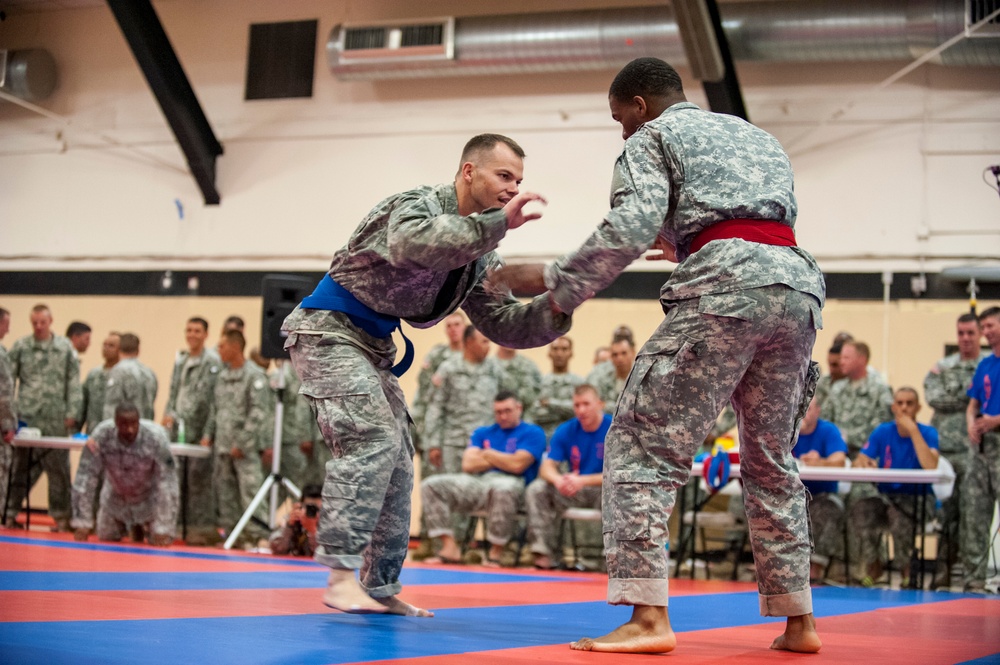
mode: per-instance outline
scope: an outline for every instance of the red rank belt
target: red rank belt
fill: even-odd
[[[712,225],[702,230],[694,239],[691,244],[690,253],[694,254],[710,241],[723,239],[738,238],[749,241],[763,244],[781,246],[797,246],[793,229],[779,222],[771,220],[749,219],[730,219]]]

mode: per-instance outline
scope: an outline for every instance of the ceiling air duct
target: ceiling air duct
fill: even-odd
[[[42,101],[51,95],[57,85],[57,77],[55,61],[50,53],[43,49],[26,49],[24,50],[0,50],[0,90],[14,96],[29,102]]]

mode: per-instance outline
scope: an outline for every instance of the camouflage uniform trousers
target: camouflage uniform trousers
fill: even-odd
[[[996,503],[1000,498],[1000,432],[992,431],[984,435],[982,453],[975,449],[971,458],[962,490],[961,523],[961,551],[965,577],[964,581],[966,588],[982,588],[986,581],[991,539],[990,529]]]
[[[666,606],[668,602],[668,520],[680,489],[688,482],[694,456],[729,399],[738,415],[741,435],[741,475],[757,573],[761,614],[768,616],[794,616],[812,612],[809,572],[810,550],[805,492],[791,454],[798,425],[811,396],[819,368],[809,361],[819,321],[819,301],[781,284],[667,303],[669,313],[637,357],[606,440],[603,486],[603,524],[609,577],[608,602],[614,604]]]
[[[893,540],[894,559],[898,570],[908,567],[914,550],[916,517],[919,512],[918,502],[924,501],[925,507],[924,516],[930,515],[928,508],[933,506],[933,495],[924,496],[908,494],[880,494],[857,501],[852,504],[848,512],[848,519],[855,527],[859,535],[859,559],[852,559],[854,565],[858,570],[857,577],[862,578],[868,574],[868,567],[880,557],[882,534],[888,531]]]
[[[400,592],[399,575],[408,549],[414,453],[406,402],[396,379],[390,372],[391,361],[385,356],[370,354],[335,335],[291,333],[286,346],[302,384],[301,393],[308,398],[332,457],[327,463],[318,533],[315,561],[334,569],[360,569],[360,583],[372,598],[389,597]]]
[[[489,472],[482,475],[473,475],[464,473],[436,475],[421,484],[421,496],[429,537],[435,538],[445,535],[455,536],[451,525],[453,513],[469,514],[486,511],[486,538],[493,545],[506,545],[510,540],[518,523],[518,511],[523,498],[525,489],[523,477],[496,472]]]
[[[246,453],[242,459],[234,459],[226,448],[225,452],[216,452],[213,471],[213,482],[218,512],[218,525],[227,532],[232,531],[250,504],[263,483],[259,454],[255,452]],[[254,518],[248,522],[243,533],[249,538],[255,539],[266,538],[270,532],[266,501],[262,501],[253,513]],[[216,440],[217,451],[220,442]],[[255,521],[260,520],[263,526]]]
[[[938,552],[938,561],[947,566],[959,560],[961,549],[960,518],[963,501],[965,479],[972,459],[970,450],[967,448],[960,452],[940,452],[952,465],[955,475],[955,479],[952,494],[947,500],[942,502],[941,509],[939,513],[940,529],[940,542]]]
[[[132,525],[142,525],[146,530],[147,537],[163,535],[173,537],[175,533],[176,518],[178,510],[179,498],[176,494],[164,496],[154,493],[145,500],[138,502],[129,501],[115,493],[109,482],[105,483],[101,490],[99,507],[96,520],[96,534],[98,539],[108,541],[119,541],[128,534],[128,528]]]
[[[14,452],[13,468],[10,475],[11,479],[8,500],[8,518],[16,515],[27,495],[28,489],[36,484],[43,471],[48,475],[48,512],[53,519],[59,521],[68,520],[72,517],[71,504],[71,484],[69,451],[64,449],[48,449],[16,448]],[[39,428],[43,436],[62,437],[67,436],[64,420],[39,421],[35,420],[28,425]],[[30,463],[29,485],[25,487],[24,480],[29,470],[29,459]]]
[[[555,486],[540,477],[529,485],[525,494],[525,500],[528,517],[529,534],[532,552],[540,555],[551,556],[556,552],[561,559],[562,552],[557,552],[559,546],[558,539],[562,513],[568,508],[587,508],[600,509],[602,498],[601,486],[585,486],[572,496],[563,496]]]
[[[810,560],[820,565],[827,565],[832,557],[843,560],[845,552],[845,525],[844,521],[845,511],[844,499],[839,495],[831,493],[819,493],[810,497],[808,501],[808,511],[813,544],[813,554]]]

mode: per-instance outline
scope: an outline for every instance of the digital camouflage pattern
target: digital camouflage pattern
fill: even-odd
[[[848,446],[850,459],[854,459],[874,429],[879,425],[894,419],[891,410],[892,401],[892,390],[877,373],[869,372],[865,377],[857,381],[846,379],[835,383],[821,410],[821,418],[830,421],[839,428]]]
[[[438,344],[433,347],[426,357],[418,376],[418,385],[416,394],[410,407],[411,417],[413,421],[418,444],[425,436],[424,430],[425,426],[426,410],[432,399],[435,388],[433,378],[441,364],[446,360],[455,357],[462,357],[462,349],[454,350],[447,344]]]
[[[704,112],[692,103],[676,103],[629,137],[614,170],[610,213],[581,247],[545,268],[545,281],[558,307],[567,312],[611,283],[626,266],[652,246],[658,235],[675,246],[680,263],[661,290],[661,303],[668,316],[639,353],[619,403],[606,441],[603,512],[610,603],[666,606],[668,599],[666,543],[667,523],[678,489],[688,482],[693,457],[731,396],[741,426],[741,464],[762,614],[780,616],[810,613],[809,547],[804,490],[790,454],[799,422],[814,389],[819,367],[809,362],[825,294],[824,277],[812,257],[801,248],[772,246],[735,239],[715,240],[690,256],[690,244],[699,232],[719,221],[733,218],[771,220],[793,227],[796,215],[792,169],[776,138],[734,116]]]
[[[106,420],[96,427],[82,453],[73,486],[73,528],[94,529],[94,504],[100,479],[104,478],[97,515],[97,537],[103,540],[120,540],[132,524],[147,526],[153,535],[173,537],[180,503],[175,461],[164,429],[153,421],[141,420],[136,440],[130,444],[120,441],[114,421]]]
[[[342,313],[299,308],[291,313],[281,328],[289,335],[285,346],[302,381],[301,392],[310,400],[332,458],[328,463],[318,535],[317,561],[334,568],[360,569],[361,584],[372,597],[387,597],[399,592],[399,574],[408,545],[413,446],[405,400],[391,371],[396,349],[391,338],[374,338],[358,328]],[[417,328],[431,327],[461,306],[478,330],[497,343],[516,349],[544,345],[566,333],[571,322],[567,315],[554,316],[546,296],[537,297],[524,305],[509,293],[484,285],[487,268],[501,264],[494,250],[507,231],[506,215],[500,208],[460,217],[454,183],[406,191],[381,201],[360,224],[345,247],[335,254],[328,274],[364,304],[382,314],[400,317]],[[451,273],[457,282],[453,293],[440,293]]]
[[[454,536],[452,525],[452,513],[468,514],[485,510],[486,516],[486,538],[491,544],[504,545],[511,539],[518,522],[518,511],[525,489],[523,476],[515,476],[504,473],[488,473],[477,475],[462,473],[448,473],[435,476],[421,483],[421,498],[428,534],[432,539],[445,535]]]
[[[823,374],[818,381],[815,396],[821,408],[829,396],[834,384],[831,374]],[[843,381],[843,378],[837,381]]]
[[[6,349],[0,344],[0,439],[9,432],[16,432],[17,426],[16,406],[14,396],[14,384]],[[8,478],[13,458],[13,447],[0,440],[0,496],[6,497],[8,490]]]
[[[558,426],[574,417],[573,402],[573,393],[576,387],[583,383],[583,379],[577,375],[567,372],[559,374],[551,373],[545,374],[542,378],[541,386],[535,402],[523,419],[534,423],[542,427],[548,441]]]
[[[48,341],[40,342],[29,335],[16,341],[9,353],[11,375],[16,383],[16,399],[19,419],[31,427],[39,428],[44,436],[64,437],[70,434],[66,426],[66,419],[76,420],[80,410],[82,399],[78,359],[68,338],[52,335]],[[48,477],[49,514],[58,522],[68,521],[71,516],[69,451],[56,449],[33,450],[20,448],[14,451],[13,473],[8,500],[8,515],[18,511],[28,492],[28,487],[33,487],[44,470]],[[30,486],[23,484],[30,455]]]
[[[927,374],[924,381],[924,398],[934,410],[930,423],[939,433],[939,451],[952,465],[955,475],[954,487],[951,497],[943,502],[938,517],[941,527],[941,536],[938,559],[947,563],[957,561],[962,548],[960,526],[965,480],[972,454],[966,420],[966,410],[969,400],[967,393],[979,361],[987,356],[988,352],[982,352],[978,358],[963,361],[959,353],[950,354],[936,364]]]
[[[92,368],[87,375],[82,385],[82,400],[80,413],[77,419],[81,431],[91,433],[103,419],[107,383],[109,370],[103,367]]]
[[[214,455],[213,477],[219,526],[228,532],[233,529],[263,483],[259,447],[267,432],[268,414],[272,409],[273,396],[268,385],[268,378],[260,368],[251,362],[245,362],[240,368],[223,366],[215,385],[213,402],[204,435],[212,440]],[[269,529],[251,520],[243,531],[245,535],[252,539],[268,537]],[[267,526],[269,518],[263,501],[254,513],[255,518]],[[243,452],[243,457],[237,460],[231,453],[233,447]]]
[[[619,378],[612,361],[604,361],[594,367],[586,378],[586,382],[597,389],[598,394],[604,403],[604,411],[613,414],[620,396],[625,386],[625,378]]]
[[[497,357],[495,358],[501,369],[501,390],[507,390],[513,392],[521,402],[526,412],[533,405],[541,388],[542,376],[538,367],[532,360],[520,354],[516,354],[513,358],[507,360]]]
[[[189,350],[180,350],[175,357],[165,414],[174,420],[170,433],[171,440],[179,440],[179,428],[183,422],[185,443],[198,443],[203,436],[213,404],[215,387],[222,364],[215,350],[205,348],[199,356],[191,357]],[[185,472],[187,477],[186,495],[181,509],[189,531],[205,532],[216,527],[216,512],[214,491],[212,485],[214,460],[211,456],[207,458],[185,458],[179,466],[182,485]]]
[[[539,476],[525,490],[525,503],[528,516],[528,531],[531,544],[530,548],[533,553],[548,556],[557,554],[559,533],[561,526],[561,515],[568,508],[583,508],[600,509],[602,502],[602,488],[598,486],[583,486],[574,496],[564,496],[554,486]],[[561,552],[557,557],[561,559]]]
[[[813,545],[813,552],[812,561],[826,566],[832,558],[844,560],[844,527],[845,505],[843,498],[835,494],[827,493],[821,493],[812,496],[808,504],[808,508]]]
[[[157,391],[157,384],[155,376],[151,370],[134,357],[122,357],[116,365],[109,370],[105,389],[105,399],[103,407],[103,420],[113,419],[115,410],[121,403],[130,402],[137,407],[143,419],[152,419],[154,414],[154,404]]]
[[[471,363],[462,356],[448,360],[439,367],[437,374],[441,383],[434,392],[433,400],[427,409],[425,450],[441,448],[443,463],[440,473],[452,474],[461,473],[461,458],[473,432],[478,428],[492,423],[494,418],[493,409],[494,400],[501,387],[503,375],[499,365],[494,357],[488,357],[481,363]]]
[[[964,570],[964,582],[966,590],[983,590],[989,567],[991,546],[993,541],[991,529],[992,518],[997,502],[1000,498],[1000,432],[995,431],[984,433],[981,453],[977,447],[971,455],[963,489],[960,524],[961,538],[961,554]]]

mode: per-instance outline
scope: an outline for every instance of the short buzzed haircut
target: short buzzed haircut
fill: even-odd
[[[465,327],[462,337],[463,343],[467,342],[474,336],[477,331],[476,327],[472,324],[470,324]]]
[[[221,337],[226,340],[237,345],[241,352],[245,350],[246,342],[245,337],[241,331],[234,329],[230,329],[223,331]]]
[[[223,327],[225,328],[234,327],[242,331],[245,327],[245,324],[243,318],[237,315],[230,315],[225,321]]]
[[[851,346],[861,355],[867,359],[870,359],[871,355],[870,347],[866,343],[859,341],[852,340],[844,342],[842,346]]]
[[[510,390],[501,390],[496,394],[494,398],[494,402],[500,402],[512,399],[520,405],[521,401],[516,393]]]
[[[518,143],[511,138],[498,134],[487,133],[472,137],[466,144],[463,150],[460,162],[460,170],[462,164],[472,161],[481,154],[487,152],[492,151],[497,144],[502,143],[508,146],[519,158],[523,159],[525,155],[524,151]]]
[[[910,386],[903,386],[896,389],[893,394],[894,395],[901,393],[911,393],[919,404],[920,399],[919,394],[916,389]]]
[[[609,96],[621,101],[629,100],[637,96],[647,99],[654,98],[662,98],[671,94],[683,92],[682,82],[678,73],[672,66],[660,59],[651,57],[644,57],[633,60],[620,70],[611,84],[609,91]]]
[[[131,354],[138,353],[140,342],[139,337],[133,333],[122,333],[119,338],[120,339],[119,348],[120,352],[124,354]]]
[[[71,338],[78,335],[91,332],[91,327],[86,323],[78,321],[74,321],[69,324],[65,336]]]
[[[581,395],[587,393],[591,393],[595,395],[599,400],[601,399],[600,394],[596,387],[591,384],[587,383],[582,383],[577,385],[574,389],[573,394],[575,396]]]
[[[976,315],[970,312],[966,312],[959,316],[956,323],[978,323],[978,319]]]
[[[4,308],[0,307],[0,319],[10,316],[10,312]]]
[[[209,325],[206,319],[201,317],[195,316],[188,319],[187,323],[193,323],[198,324],[202,326],[205,332],[207,332],[209,328]]]
[[[124,401],[116,406],[114,413],[116,421],[120,416],[129,415],[134,415],[138,418],[140,415],[139,410],[135,404],[128,401]]]
[[[31,313],[48,312],[51,316],[51,311],[49,307],[45,304],[40,303],[33,306]]]
[[[978,317],[978,321],[981,323],[987,318],[995,317],[1000,321],[1000,307],[994,306],[984,310]]]

